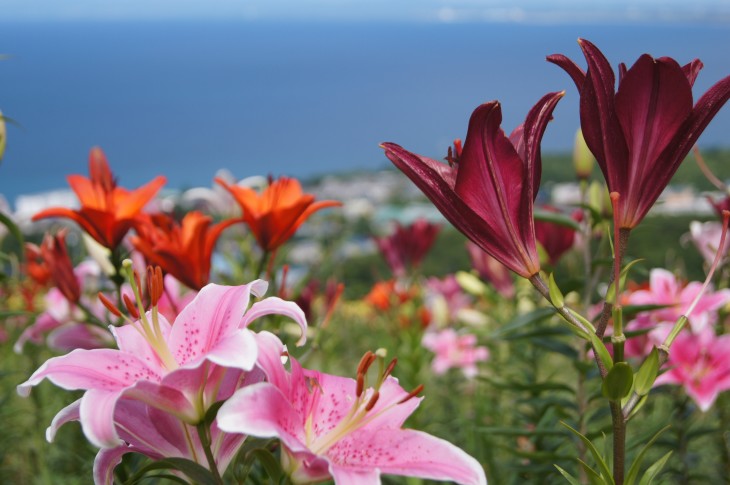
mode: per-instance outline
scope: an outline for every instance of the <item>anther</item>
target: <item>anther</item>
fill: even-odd
[[[123,299],[125,306],[131,317],[135,319],[139,319],[140,318],[140,314],[133,301],[129,298],[127,294],[123,294]]]
[[[395,367],[397,363],[397,358],[393,358],[383,373],[382,379],[383,378],[384,379],[388,377],[391,374]]]
[[[369,411],[373,409],[379,398],[380,394],[378,391],[375,391],[365,407],[365,411]]]
[[[358,398],[362,395],[364,387],[364,374],[358,374],[357,376],[357,380],[356,397],[359,397]]]
[[[122,317],[122,313],[119,310],[103,293],[99,292],[98,297],[101,302],[110,313],[117,317]]]
[[[357,375],[365,374],[376,358],[375,354],[371,351],[367,351],[362,357],[357,369]]]
[[[415,397],[422,392],[424,388],[424,384],[420,384],[407,395],[396,404],[402,404],[406,402]]]

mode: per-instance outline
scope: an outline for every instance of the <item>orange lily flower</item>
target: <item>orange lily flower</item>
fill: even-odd
[[[208,283],[210,275],[211,257],[217,241],[223,230],[239,220],[232,219],[211,226],[212,219],[198,211],[190,211],[178,224],[170,215],[160,214],[140,218],[136,228],[138,235],[131,238],[132,245],[145,256],[149,264],[158,266],[192,289],[199,290]]]
[[[219,177],[214,180],[228,190],[242,208],[244,221],[252,231],[260,247],[265,251],[270,252],[275,250],[293,236],[297,229],[311,214],[323,208],[342,205],[341,202],[331,200],[315,202],[312,194],[303,193],[300,183],[295,179],[283,177],[273,181],[261,194],[249,188],[229,184]]]
[[[89,159],[90,179],[80,175],[71,175],[66,179],[81,203],[81,209],[75,210],[59,207],[43,210],[33,217],[34,221],[45,218],[60,217],[71,219],[103,246],[113,250],[117,247],[133,224],[134,220],[143,208],[156,194],[166,181],[165,177],[159,176],[142,187],[131,191],[117,186],[104,153],[99,147],[91,148]]]

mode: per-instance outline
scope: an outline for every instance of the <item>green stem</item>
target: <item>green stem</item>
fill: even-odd
[[[209,432],[209,427],[203,422],[196,426],[199,438],[207,460],[209,468],[217,484],[223,485],[223,480],[220,474],[211,449],[211,442]]]
[[[267,261],[270,253],[266,250],[264,250],[260,261],[255,273],[255,278],[260,278],[263,271],[266,266]]]
[[[613,476],[615,485],[623,485],[624,481],[625,465],[625,461],[626,423],[619,401],[611,401],[610,406],[612,419],[613,439]]]
[[[608,298],[604,303],[596,329],[596,334],[600,339],[604,336],[607,325],[613,312],[613,304],[608,301]],[[619,241],[614,241],[614,244],[617,244],[620,250],[618,256],[618,264],[620,266],[628,245],[629,238],[631,229],[626,228],[619,228]],[[612,271],[609,276],[608,286],[609,288],[614,281],[615,275]]]

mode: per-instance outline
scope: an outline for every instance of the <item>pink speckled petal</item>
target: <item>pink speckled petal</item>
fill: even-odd
[[[210,284],[201,289],[192,302],[182,310],[176,319],[169,336],[168,345],[178,363],[182,365],[195,361],[205,355],[208,351],[216,346],[218,342],[239,329],[241,320],[248,307],[252,290],[257,295],[265,286],[264,282],[258,280],[246,285],[233,287]]]
[[[235,393],[220,409],[217,415],[217,423],[219,428],[224,431],[234,433],[241,433],[253,436],[265,438],[277,437],[293,452],[305,452],[309,449],[303,444],[304,432],[304,419],[294,409],[285,395],[278,389],[270,383],[258,383],[243,388]]]
[[[112,392],[92,389],[87,391],[81,399],[80,408],[80,419],[83,431],[89,441],[100,448],[108,448],[117,446],[122,443],[115,430],[114,415],[116,404],[122,392]]]
[[[36,385],[46,378],[65,390],[91,389],[97,389],[109,392],[121,390],[133,384],[140,379],[159,381],[160,376],[141,361],[136,356],[111,349],[100,349],[88,350],[78,349],[66,355],[49,359],[25,382],[18,386],[18,393],[23,396],[28,396],[31,387]]]
[[[58,430],[61,426],[71,421],[79,421],[80,419],[79,411],[81,399],[79,399],[60,410],[53,419],[50,426],[46,429],[46,438],[49,443],[53,441]]]
[[[287,316],[296,322],[300,327],[302,331],[302,335],[297,342],[297,346],[301,346],[305,343],[306,339],[307,322],[304,313],[296,303],[283,300],[277,297],[270,297],[254,304],[245,315],[241,323],[242,326],[247,326],[254,320],[266,315],[275,314]]]
[[[327,452],[331,465],[331,469],[336,479],[341,475],[340,469],[345,469],[348,474],[365,472],[376,469],[385,474],[405,475],[437,480],[449,480],[463,484],[486,484],[485,472],[478,461],[451,443],[423,432],[412,430],[390,429],[368,431],[360,431],[342,440]]]
[[[353,469],[334,466],[330,465],[330,472],[336,485],[381,485],[380,472],[377,468],[365,469]]]
[[[119,446],[113,448],[103,449],[98,452],[94,460],[93,471],[94,483],[97,485],[113,485],[114,481],[114,468],[121,463],[123,455],[131,451],[127,446]]]
[[[159,365],[159,359],[147,340],[143,336],[139,330],[141,325],[138,321],[133,324],[126,324],[120,327],[109,327],[115,339],[119,350],[136,355],[146,362],[158,362],[156,365]],[[171,325],[167,319],[162,315],[158,313],[158,322],[160,331],[164,340],[168,340],[171,329]],[[152,322],[152,313],[147,311],[146,316],[149,322]]]

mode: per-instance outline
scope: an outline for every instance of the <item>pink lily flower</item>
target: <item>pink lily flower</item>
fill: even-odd
[[[730,389],[730,335],[716,336],[712,328],[706,328],[698,333],[682,332],[673,343],[669,357],[668,364],[669,370],[658,377],[654,385],[671,384],[683,385],[687,393],[697,404],[703,412],[709,410],[720,393]]]
[[[443,440],[419,431],[401,429],[405,420],[418,406],[421,399],[401,388],[393,377],[383,375],[378,378],[379,387],[366,389],[363,384],[368,365],[361,362],[357,381],[302,368],[296,359],[290,358],[291,371],[287,372],[281,360],[283,348],[277,337],[262,331],[257,337],[260,351],[258,364],[267,376],[267,381],[240,389],[218,410],[218,425],[222,430],[261,437],[278,437],[282,444],[282,464],[294,483],[314,483],[333,478],[336,484],[379,484],[381,473],[414,476],[439,480],[451,480],[466,484],[486,484],[485,472],[477,461],[455,446]]]
[[[533,204],[539,188],[541,173],[540,142],[557,103],[564,93],[548,93],[529,111],[524,124],[515,129],[508,138],[500,127],[502,119],[501,105],[496,101],[486,103],[478,107],[472,114],[463,150],[456,149],[457,158],[449,157],[449,165],[412,153],[393,143],[382,143],[386,156],[415,183],[453,225],[484,250],[520,276],[529,278],[538,273],[540,266],[536,248],[533,215]]]
[[[437,277],[431,277],[426,280],[425,287],[425,301],[426,307],[430,310],[436,325],[444,325],[458,320],[458,316],[460,311],[470,306],[471,302],[471,298],[465,293],[454,275],[451,274],[446,276],[442,279]],[[443,311],[437,311],[441,306]]]
[[[110,448],[103,448],[98,452],[94,462],[93,473],[95,484],[113,485],[114,470],[126,453],[140,453],[156,461],[168,458],[185,458],[208,468],[204,449],[194,427],[180,421],[170,414],[142,402],[130,399],[122,399],[117,402],[114,415],[114,424],[123,444]],[[222,432],[214,419],[210,429],[211,448],[219,474],[223,475],[245,440],[245,435]],[[53,441],[59,428],[68,421],[80,421],[80,399],[58,412],[46,434],[49,442]],[[221,389],[220,396],[230,396],[236,388],[263,380],[263,373],[255,369],[249,372],[239,371],[237,376],[226,380],[226,385]]]
[[[629,339],[626,343],[626,355],[641,356],[646,355],[654,345],[659,346],[670,332],[673,325],[687,310],[702,288],[702,282],[691,282],[684,284],[680,281],[669,271],[659,268],[651,269],[649,289],[635,291],[628,296],[626,303],[630,305],[666,305],[666,308],[639,313],[636,318],[628,323],[626,328],[630,331],[650,328],[652,329],[647,335]],[[695,307],[689,320],[690,329],[694,333],[699,333],[714,326],[717,321],[717,311],[724,305],[730,301],[730,289],[722,289],[714,292],[709,287]]]
[[[586,73],[565,55],[551,55],[546,59],[564,69],[572,78],[580,94],[580,113],[582,133],[589,148],[595,156],[607,183],[609,191],[619,193],[618,210],[614,212],[614,220],[621,229],[632,229],[643,219],[709,123],[730,97],[730,75],[713,85],[693,106],[693,85],[703,65],[698,58],[682,67],[670,57],[653,58],[647,54],[642,55],[630,69],[620,64],[617,90],[614,72],[606,58],[596,46],[584,39],[578,40],[588,65]]]
[[[436,332],[429,332],[423,335],[422,345],[436,354],[432,364],[432,370],[437,374],[443,374],[451,368],[461,369],[466,378],[474,378],[478,373],[476,363],[487,360],[489,356],[488,348],[481,346],[476,346],[477,340],[475,335],[471,334],[458,335],[454,329],[449,328]]]
[[[720,222],[712,221],[705,222],[693,221],[690,224],[690,238],[708,265],[712,265],[716,254],[718,250],[722,232],[722,225]],[[725,253],[727,253],[729,245],[726,245]]]
[[[49,359],[25,382],[18,386],[19,395],[28,395],[32,387],[47,378],[60,387],[69,390],[86,390],[80,402],[80,421],[86,437],[98,447],[115,447],[121,444],[114,420],[118,400],[125,398],[137,400],[171,414],[184,423],[194,425],[200,422],[211,405],[221,397],[219,391],[230,371],[250,371],[256,362],[257,346],[252,332],[245,327],[258,317],[272,313],[288,316],[299,324],[304,334],[306,321],[301,311],[294,303],[271,297],[256,303],[248,308],[251,293],[258,297],[266,291],[267,283],[259,279],[247,285],[232,287],[210,284],[203,288],[189,305],[182,310],[172,325],[154,309],[138,321],[112,330],[119,349],[75,350],[66,355]]]

